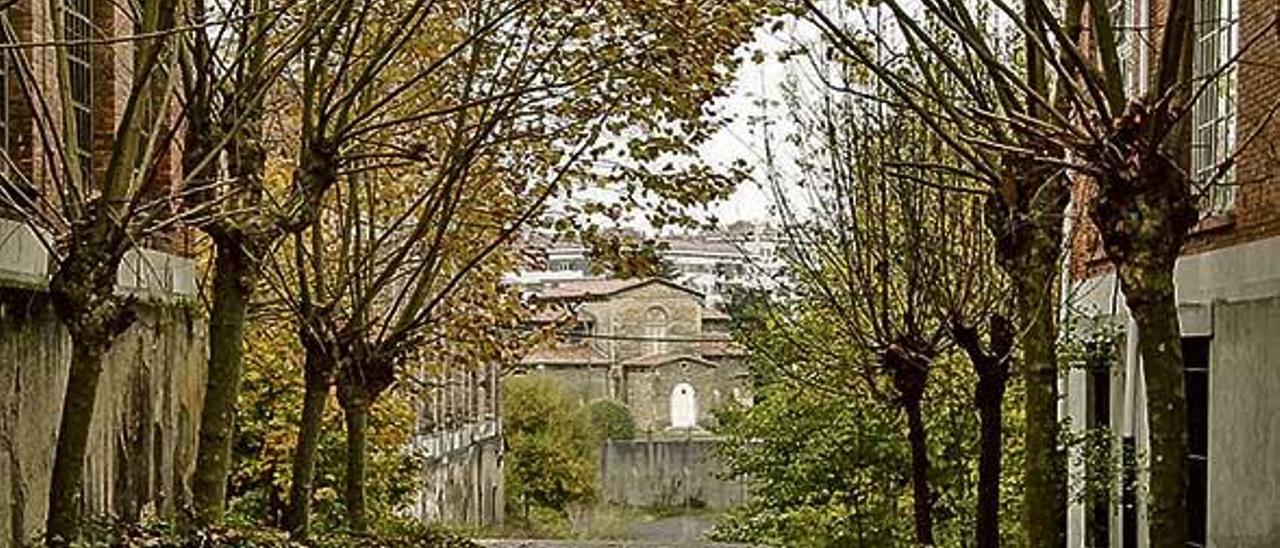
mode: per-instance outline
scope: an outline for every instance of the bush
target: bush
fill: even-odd
[[[608,440],[630,440],[635,438],[635,425],[634,420],[628,408],[615,400],[601,399],[593,402],[584,407],[584,412],[594,440],[598,443]]]
[[[396,548],[425,547],[448,548],[479,548],[478,544],[435,526],[412,520],[387,520],[382,528],[368,535],[356,535],[341,531],[313,534],[306,543],[291,541],[284,532],[276,529],[252,526],[244,527],[224,526],[195,531],[184,531],[166,521],[145,517],[138,523],[130,524],[97,520],[86,524],[85,539],[73,544],[76,548],[209,548],[213,547],[258,548]]]
[[[519,377],[506,380],[503,386],[503,412],[504,430],[509,449],[506,454],[505,474],[508,515],[518,517],[532,516],[531,510],[541,507],[563,515],[571,504],[589,502],[594,498],[596,485],[595,449],[589,425],[570,400],[550,380],[534,377]]]

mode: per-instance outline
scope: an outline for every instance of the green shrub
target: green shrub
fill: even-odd
[[[629,409],[619,402],[609,399],[603,399],[592,402],[583,408],[593,437],[597,444],[606,440],[630,440],[635,438],[635,423]]]
[[[590,502],[594,499],[596,487],[595,447],[587,421],[570,400],[550,380],[534,377],[516,377],[505,381],[503,387],[503,412],[504,430],[509,449],[506,453],[505,474],[508,515],[518,518],[531,517],[535,508],[542,508],[563,514],[571,504]]]
[[[225,526],[193,531],[182,530],[169,522],[145,516],[139,523],[132,523],[98,520],[89,520],[84,529],[85,538],[72,545],[77,548],[222,548],[408,548],[425,547],[448,548],[480,548],[477,544],[436,526],[409,519],[386,519],[381,528],[366,535],[356,535],[343,531],[321,532],[313,533],[307,542],[291,541],[284,532],[277,529],[257,526],[237,527]]]

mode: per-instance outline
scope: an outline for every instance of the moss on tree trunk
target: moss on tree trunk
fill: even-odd
[[[309,530],[310,504],[319,439],[322,432],[322,420],[329,393],[331,369],[327,364],[330,359],[319,354],[318,350],[308,349],[304,369],[305,382],[303,407],[298,436],[292,461],[289,504],[285,516],[284,524],[291,537],[298,539],[306,538]]]
[[[193,487],[197,522],[202,525],[214,524],[221,519],[225,506],[227,481],[231,464],[231,450],[234,437],[236,404],[242,377],[246,320],[256,272],[240,241],[232,238],[217,242],[212,298],[213,302],[209,322],[209,353],[208,375],[199,435],[199,449]]]
[[[87,341],[81,343],[73,342],[70,370],[58,434],[46,525],[46,539],[50,546],[67,546],[79,537],[82,514],[82,496],[86,450],[98,384],[102,369],[102,360],[106,350],[102,344]]]
[[[1056,305],[1052,288],[1058,278],[1049,272],[1058,265],[1041,265],[1015,278],[1017,307],[1022,313],[1021,370],[1026,392],[1024,406],[1026,425],[1025,445],[1026,451],[1023,481],[1025,491],[1024,508],[1024,522],[1028,536],[1038,546],[1066,546],[1065,524],[1067,493],[1064,455],[1060,442],[1058,371],[1056,349]]]
[[[344,498],[347,527],[353,531],[362,532],[367,531],[366,490],[365,479],[367,447],[367,437],[369,406],[364,398],[347,399],[343,406],[346,430],[346,441]]]
[[[1151,448],[1149,463],[1149,537],[1151,546],[1183,546],[1187,535],[1186,488],[1187,481],[1188,429],[1180,328],[1175,301],[1172,270],[1123,267],[1120,272],[1129,307],[1138,329],[1138,346],[1141,357],[1146,390],[1148,419]]]

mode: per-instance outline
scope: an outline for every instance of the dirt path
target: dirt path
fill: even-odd
[[[736,544],[713,543],[702,540],[704,534],[710,530],[715,521],[711,517],[695,515],[684,515],[671,517],[633,525],[628,529],[630,540],[598,541],[542,541],[509,539],[476,541],[489,548],[692,548],[750,548],[746,545]]]

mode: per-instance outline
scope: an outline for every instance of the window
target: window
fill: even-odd
[[[1206,337],[1183,338],[1184,373],[1188,419],[1188,488],[1186,492],[1188,519],[1188,547],[1205,547],[1207,538],[1207,493],[1209,409],[1209,389],[1210,339]]]
[[[1091,365],[1088,370],[1087,387],[1087,397],[1089,412],[1086,418],[1086,426],[1091,429],[1099,429],[1109,436],[1111,424],[1111,373],[1109,364],[1105,363]],[[1086,546],[1093,548],[1109,548],[1111,544],[1111,496],[1109,490],[1091,490],[1087,502],[1086,527]],[[1098,466],[1102,463],[1090,463],[1094,466]],[[1091,473],[1088,477],[1096,477]]]
[[[666,342],[668,323],[668,316],[665,310],[659,307],[652,307],[646,312],[645,335],[649,353],[654,354],[662,353],[666,351]]]
[[[585,343],[594,332],[596,320],[592,315],[585,313],[577,318],[570,332],[570,341],[574,343]]]
[[[1200,93],[1193,106],[1191,167],[1194,180],[1201,188],[1206,201],[1201,205],[1206,213],[1220,213],[1231,209],[1235,201],[1234,168],[1219,177],[1217,172],[1221,164],[1232,156],[1236,143],[1236,128],[1238,69],[1234,64],[1228,65],[1238,49],[1238,0],[1196,0],[1194,8],[1196,14],[1193,65],[1193,90]],[[1212,182],[1212,187],[1204,187]]]
[[[1112,0],[1109,7],[1110,22],[1113,30],[1120,70],[1126,93],[1130,92],[1135,89],[1137,79],[1135,57],[1137,50],[1134,46],[1134,6],[1135,0]]]
[[[90,181],[92,170],[92,98],[91,53],[89,45],[85,43],[78,43],[67,47],[68,68],[70,77],[70,92],[76,131],[76,153],[84,181]],[[65,39],[69,41],[85,41],[91,39],[91,0],[65,0]]]

